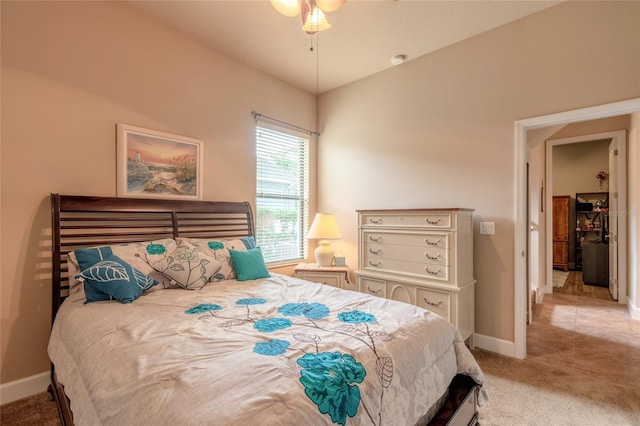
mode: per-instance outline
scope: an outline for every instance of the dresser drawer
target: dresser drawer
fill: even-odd
[[[361,215],[360,220],[360,225],[370,227],[381,227],[390,226],[394,227],[399,226],[406,227],[443,228],[447,229],[452,227],[452,217],[451,213],[443,212],[433,212],[435,213],[405,214],[384,214],[366,213]]]
[[[402,245],[410,247],[441,249],[448,249],[452,248],[452,241],[450,233],[442,232],[435,232],[431,233],[427,232],[421,233],[392,232],[381,230],[363,230],[362,234],[363,238],[362,244]]]
[[[419,288],[416,290],[417,302],[417,306],[424,308],[450,321],[451,321],[451,294],[447,292],[425,288]]]
[[[360,267],[364,270],[397,274],[410,275],[425,279],[440,281],[444,283],[449,283],[451,275],[451,266],[432,264],[425,261],[421,262],[416,262],[374,257],[365,253],[363,256],[363,261]]]
[[[413,247],[398,245],[385,245],[372,243],[374,244],[364,244],[365,254],[365,259],[377,259],[400,260],[423,263],[441,266],[446,266],[450,265],[449,256],[449,250],[436,248],[424,247],[417,249]]]
[[[376,280],[368,278],[358,278],[358,291],[364,293],[380,297],[386,298],[386,281],[380,280]]]
[[[296,275],[298,278],[313,282],[327,285],[339,288],[342,280],[340,276],[336,274],[319,273],[309,272],[297,272]]]

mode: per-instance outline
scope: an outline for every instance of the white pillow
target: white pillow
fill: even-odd
[[[236,279],[237,277],[229,252],[229,249],[240,251],[251,249],[256,247],[256,243],[254,238],[251,236],[249,237],[229,240],[193,238],[177,238],[178,244],[186,242],[215,258],[221,265],[220,270],[211,277],[211,281],[219,281],[223,280]]]
[[[73,252],[69,252],[68,257],[67,265],[68,271],[69,295],[73,300],[85,298],[83,286],[81,281],[77,280],[75,277],[80,273],[79,268],[77,261]]]
[[[156,259],[154,262],[150,264],[153,269],[171,279],[171,283],[189,290],[200,289],[206,285],[214,274],[221,268],[221,264],[216,259],[190,244],[183,241],[176,248],[174,252],[168,253],[165,257]]]

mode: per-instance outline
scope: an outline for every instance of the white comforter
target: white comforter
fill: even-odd
[[[74,294],[65,301],[57,314],[48,349],[59,380],[65,387],[77,425],[308,425],[332,424],[365,425],[414,425],[443,394],[455,374],[463,372],[483,384],[484,376],[458,333],[447,321],[423,309],[402,303],[273,274],[271,278],[245,282],[227,281],[209,284],[200,291],[169,289],[150,291],[129,305],[114,301],[86,304]]]

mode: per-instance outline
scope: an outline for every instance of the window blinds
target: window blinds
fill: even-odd
[[[256,190],[256,239],[267,263],[285,263],[305,259],[307,250],[305,234],[308,227],[309,167],[309,140],[308,136],[287,128],[259,123],[256,127],[256,157],[257,161]]]

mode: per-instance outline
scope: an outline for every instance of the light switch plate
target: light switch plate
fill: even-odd
[[[495,222],[480,222],[480,234],[489,235],[494,235],[495,233]]]

